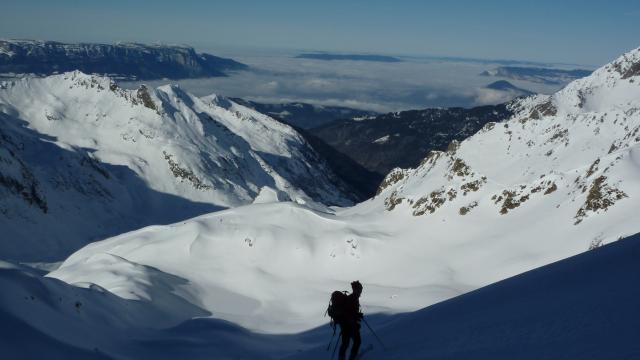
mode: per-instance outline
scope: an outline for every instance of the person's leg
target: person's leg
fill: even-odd
[[[361,344],[360,330],[357,328],[355,328],[352,334],[353,344],[352,343],[352,348],[350,354],[350,360],[355,360],[358,354],[359,348]]]
[[[351,338],[350,331],[349,327],[345,326],[341,326],[341,343],[339,351],[339,360],[345,360],[346,352],[347,349],[349,345],[350,338]]]

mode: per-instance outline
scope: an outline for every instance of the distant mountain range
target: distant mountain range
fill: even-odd
[[[590,75],[593,71],[582,69],[566,70],[551,68],[502,66],[491,70],[486,70],[479,75],[483,76],[500,77],[516,80],[522,80],[553,85],[563,84]]]
[[[168,78],[172,79],[225,76],[229,71],[244,70],[249,66],[233,60],[204,53],[197,53],[193,48],[185,46],[153,45],[146,45],[134,43],[103,44],[89,43],[71,44],[49,41],[19,40],[0,40],[0,74],[25,74],[48,75],[76,70],[91,74],[107,74],[116,78],[147,80]]]
[[[0,82],[0,226],[4,241],[0,241],[0,253],[6,259],[37,261],[58,260],[92,240],[111,236],[152,224],[171,223],[216,210],[258,202],[289,200],[310,205],[314,203],[349,205],[354,198],[346,185],[339,180],[312,148],[294,129],[254,110],[214,95],[198,98],[172,85],[150,88],[143,86],[135,90],[121,89],[111,78],[85,74],[77,71],[43,78],[26,77],[15,81]]]
[[[331,61],[336,60],[366,61],[377,62],[400,62],[404,61],[399,58],[391,56],[379,55],[353,54],[342,54],[320,53],[305,53],[297,56],[294,58],[299,58]]]

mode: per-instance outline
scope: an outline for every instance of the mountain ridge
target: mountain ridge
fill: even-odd
[[[633,77],[638,75],[637,65],[640,60],[640,49],[635,49],[595,71],[591,76],[574,81],[552,96],[538,95],[514,101],[511,106],[514,116],[504,123],[489,123],[476,135],[460,143],[455,143],[445,152],[433,152],[415,169],[397,169],[389,174],[378,191],[379,200],[373,202],[392,212],[399,211],[419,217],[430,217],[442,212],[451,216],[468,216],[476,211],[483,213],[490,211],[506,217],[513,213],[528,213],[537,218],[535,207],[545,207],[567,226],[592,228],[597,233],[590,246],[597,246],[605,240],[605,231],[598,231],[590,218],[615,213],[620,217],[618,228],[629,226],[630,216],[623,213],[638,195],[635,186],[638,175],[637,155],[640,129],[640,104],[637,96],[639,89]],[[608,231],[615,231],[611,224]]]
[[[172,85],[152,89],[142,86],[136,90],[123,90],[110,78],[84,74],[78,71],[44,78],[28,78],[0,83],[0,111],[2,126],[0,190],[7,195],[0,200],[0,224],[11,240],[0,243],[4,257],[34,260],[55,259],[96,238],[106,237],[146,225],[169,223],[217,210],[251,203],[263,192],[275,192],[277,198],[294,200],[324,209],[320,202],[331,204],[350,204],[352,198],[346,185],[337,178],[318,155],[294,129],[271,118],[221,97],[197,98]],[[18,247],[19,242],[29,243],[28,247]]]
[[[102,74],[128,79],[147,80],[168,78],[173,79],[224,76],[230,71],[246,70],[248,66],[239,62],[205,53],[197,53],[192,47],[176,45],[147,45],[136,43],[118,43],[114,44],[82,43],[73,44],[50,41],[22,40],[0,40],[0,73],[49,75],[77,70],[87,73]]]

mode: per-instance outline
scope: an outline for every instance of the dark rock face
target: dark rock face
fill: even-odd
[[[332,172],[339,178],[340,182],[346,184],[346,187],[342,187],[345,194],[351,195],[355,201],[363,201],[373,196],[380,183],[383,179],[383,175],[376,173],[365,168],[346,155],[340,152],[328,144],[318,137],[303,129],[297,128],[295,129],[304,137],[307,142],[324,161]]]
[[[494,90],[503,91],[507,91],[512,92],[520,96],[528,96],[534,94],[534,93],[530,91],[516,86],[505,80],[499,80],[489,84],[485,88]]]
[[[30,169],[20,157],[17,153],[25,146],[23,142],[16,144],[11,137],[0,129],[0,169],[0,193],[4,198],[12,195],[23,200],[28,205],[39,209],[44,213],[48,213],[48,207],[47,202],[43,195],[38,181]],[[5,214],[9,211],[0,206],[0,213]]]
[[[622,79],[627,79],[636,76],[640,76],[640,62],[635,62],[637,63],[632,64],[627,70],[622,73]]]
[[[408,168],[417,166],[431,150],[444,151],[453,140],[460,141],[472,135],[489,122],[497,122],[508,118],[513,113],[504,104],[493,106],[483,106],[470,109],[456,108],[416,110],[385,114],[371,119],[361,121],[341,120],[308,131],[318,137],[335,149],[370,171],[383,176],[396,167]]]
[[[129,79],[149,80],[167,78],[172,79],[223,76],[229,71],[248,69],[246,65],[230,59],[222,58],[207,54],[199,54],[191,47],[132,44],[94,44],[90,43],[70,44],[48,41],[10,41],[0,41],[0,73],[31,73],[39,75],[49,75],[68,71],[79,70],[86,73],[107,74]]]

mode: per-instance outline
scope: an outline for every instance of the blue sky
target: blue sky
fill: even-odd
[[[640,44],[640,1],[612,0],[515,1],[493,0],[465,0],[435,1],[401,0],[389,1],[367,0],[326,0],[320,1],[262,0],[207,1],[203,0],[159,1],[112,0],[108,1],[86,0],[3,0],[0,15],[0,37],[49,39],[63,41],[97,41],[102,42],[125,41],[182,43],[209,48],[218,45],[375,53],[440,55],[564,62],[599,65]]]

